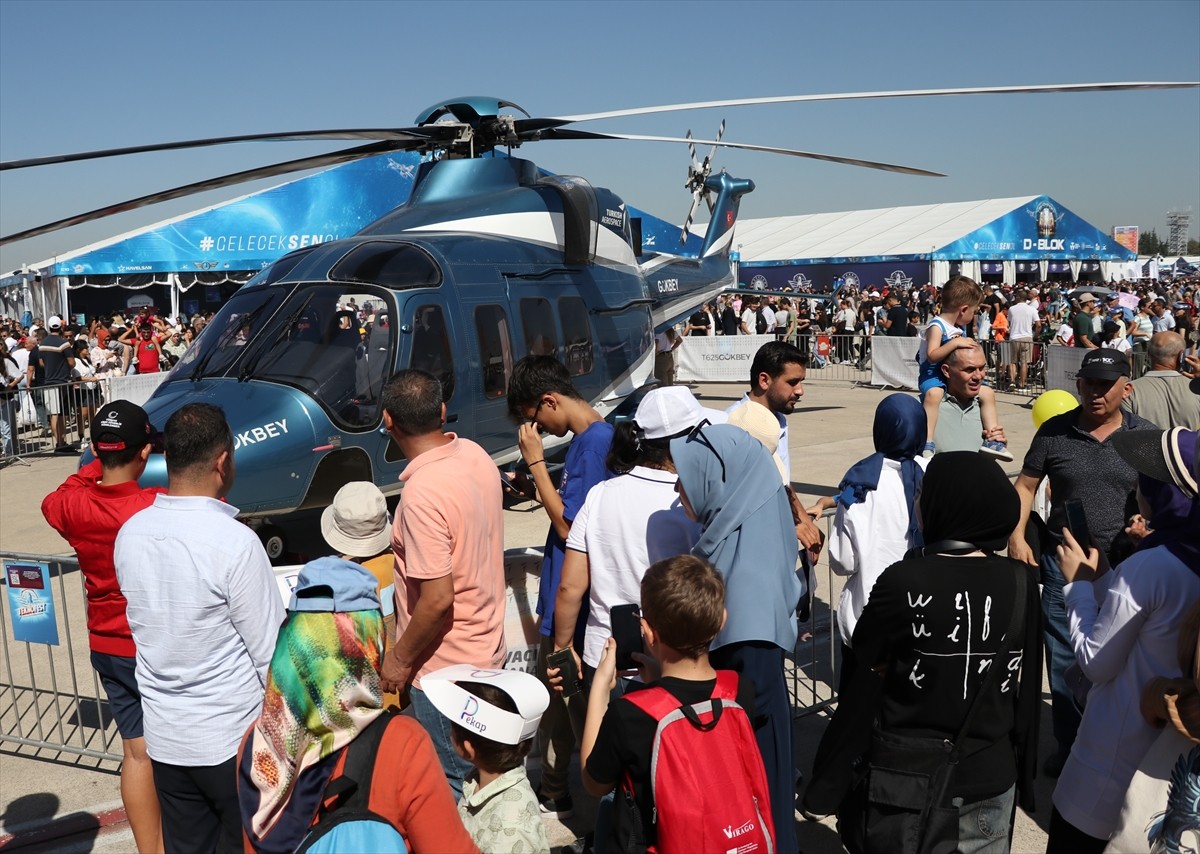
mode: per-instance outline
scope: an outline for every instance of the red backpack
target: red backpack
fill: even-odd
[[[654,687],[626,694],[625,698],[658,722],[652,750],[650,775],[654,817],[648,850],[662,854],[705,852],[729,852],[739,854],[771,854],[775,849],[770,798],[763,763],[748,715],[737,702],[738,673],[719,670],[711,699],[687,707],[664,688]],[[628,776],[622,785],[628,798],[633,794]]]

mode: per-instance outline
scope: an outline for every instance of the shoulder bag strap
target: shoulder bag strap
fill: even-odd
[[[395,715],[391,710],[385,710],[345,747],[346,757],[341,774],[334,777],[327,783],[319,813],[320,817],[343,807],[367,809],[372,778],[377,753],[386,730]]]

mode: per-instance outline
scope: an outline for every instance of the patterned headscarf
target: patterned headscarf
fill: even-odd
[[[239,767],[239,792],[243,824],[255,849],[261,852],[294,851],[309,828],[340,751],[380,715],[383,706],[379,675],[384,646],[382,615],[377,609],[340,613],[292,611],[281,628],[269,670],[262,712],[246,739]]]

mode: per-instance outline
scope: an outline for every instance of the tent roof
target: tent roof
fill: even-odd
[[[1008,198],[743,220],[736,223],[734,243],[741,244],[741,263],[814,258],[837,258],[928,255],[1015,210],[1031,204],[1037,195]]]

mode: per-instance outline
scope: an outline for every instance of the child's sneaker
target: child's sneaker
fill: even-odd
[[[932,458],[936,451],[935,444],[933,441],[927,441],[924,445],[921,455],[923,458],[928,459]]]
[[[1013,454],[1008,450],[1005,444],[998,441],[986,441],[980,449],[980,453],[1005,462],[1012,462],[1014,458]]]

